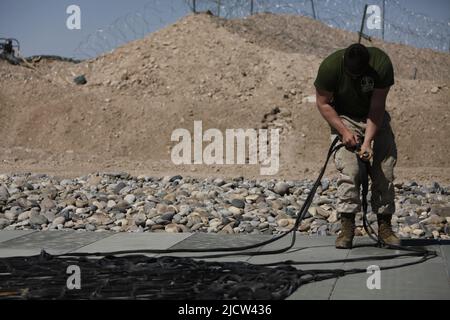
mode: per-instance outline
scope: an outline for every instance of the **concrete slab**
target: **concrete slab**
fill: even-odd
[[[450,245],[441,245],[440,247],[442,255],[446,265],[447,273],[449,280],[450,278]]]
[[[239,247],[255,244],[273,238],[269,235],[251,235],[245,234],[225,235],[217,234],[195,233],[190,237],[176,244],[169,249],[206,249],[210,248]],[[201,258],[202,260],[211,261],[229,262],[238,261],[247,261],[252,256],[239,254],[231,256],[210,258]],[[213,255],[227,253],[231,252],[220,251],[222,252],[203,252],[195,253],[191,252],[181,253],[165,254],[165,255],[181,257],[199,257],[207,255]],[[261,246],[257,248],[238,252],[240,253],[253,252],[261,250]]]
[[[111,233],[103,232],[88,232],[66,231],[41,231],[27,234],[17,237],[11,239],[0,243],[0,255],[2,256],[15,255],[13,256],[21,255],[21,251],[25,252],[37,254],[43,249],[53,254],[66,253],[72,251],[109,236],[111,236]],[[13,252],[17,249],[17,253]]]
[[[450,299],[450,284],[445,263],[441,255],[435,258],[419,264],[393,269],[381,271],[381,288],[369,290],[367,286],[367,280],[371,275],[371,273],[362,273],[353,275],[349,275],[338,279],[330,297],[332,299],[349,299],[353,300],[368,299],[399,299],[403,300],[426,299]],[[400,258],[381,261],[372,261],[345,263],[344,269],[359,268],[367,269],[369,265],[386,266],[393,266],[408,262],[416,261],[420,258],[414,257]],[[363,246],[352,249],[348,257],[352,258],[364,256],[387,254],[392,254],[400,251],[372,247]],[[440,255],[440,250],[439,246],[429,246],[428,248],[437,251]],[[367,243],[366,239],[357,241],[357,244]]]
[[[307,262],[325,260],[344,259],[350,250],[336,250],[334,246],[335,237],[323,237],[297,236],[293,247],[286,252],[275,254],[260,256],[256,256],[248,261],[252,263],[267,263],[288,260],[303,261]],[[287,236],[275,242],[269,244],[262,247],[260,251],[268,251],[280,249],[287,247],[291,242],[291,237]],[[339,267],[340,263],[336,264],[308,264],[297,266],[298,268],[303,269],[332,268]]]
[[[91,253],[96,252],[108,252],[126,250],[153,249],[167,249],[193,235],[189,233],[117,233],[108,237],[74,250],[74,252],[87,252]],[[154,256],[157,254],[146,254],[149,256]]]
[[[1,230],[0,233],[0,243],[3,242],[16,238],[26,235],[30,234],[31,233],[36,232],[36,230]]]
[[[258,264],[275,262],[288,260],[309,262],[313,261],[342,259],[346,258],[351,250],[336,250],[334,246],[335,237],[322,237],[297,235],[293,248],[284,253],[252,257],[248,262]],[[287,298],[290,300],[327,300],[330,296],[337,279],[330,279],[303,285]],[[332,263],[330,264],[310,264],[294,265],[296,268],[304,270],[319,269],[339,269],[343,267],[344,263]],[[264,246],[261,251],[273,250],[283,248],[290,244],[292,240],[290,236],[286,236],[278,241]]]
[[[245,234],[223,235],[219,234],[197,233],[193,233],[192,236],[174,245],[171,249],[188,249],[193,248],[197,249],[220,248],[229,248],[236,247],[236,248],[248,245],[260,243],[261,242],[273,238],[269,235],[255,235]]]
[[[335,279],[329,279],[323,281],[310,283],[302,286],[295,291],[294,293],[289,296],[286,300],[328,300],[335,285],[337,280]]]

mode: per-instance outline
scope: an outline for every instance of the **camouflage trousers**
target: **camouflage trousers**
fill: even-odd
[[[392,214],[395,212],[394,173],[397,157],[397,152],[394,135],[391,128],[389,114],[385,113],[383,124],[379,129],[372,143],[373,155],[369,170],[369,174],[371,181],[371,202],[372,212],[378,214]],[[340,148],[335,154],[334,159],[335,165],[340,174],[338,179],[337,202],[337,213],[356,213],[361,211],[360,188],[360,182],[358,162],[356,154],[344,148]],[[343,123],[351,130],[358,135],[364,136],[366,125],[365,121],[360,120],[344,116],[341,116]],[[332,130],[331,137],[332,141],[336,137],[337,133],[333,128]]]

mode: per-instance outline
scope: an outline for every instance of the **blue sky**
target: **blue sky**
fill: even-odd
[[[38,0],[0,0],[0,37],[13,37],[19,39],[22,47],[21,51],[24,56],[39,54],[54,54],[72,57],[80,57],[80,53],[75,50],[82,41],[86,42],[87,37],[91,34],[112,24],[118,18],[139,12],[153,20],[151,30],[155,30],[173,22],[180,17],[188,13],[189,9],[183,0]],[[416,12],[422,13],[432,18],[446,22],[450,22],[450,0],[398,0],[402,6]],[[81,7],[81,30],[69,30],[66,26],[66,20],[68,16],[66,9],[70,4],[75,4]],[[290,0],[293,2],[306,0]],[[365,1],[370,4],[371,0]],[[324,0],[314,0],[319,2]],[[371,2],[379,2],[375,0]]]

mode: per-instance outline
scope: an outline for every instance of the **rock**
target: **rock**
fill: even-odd
[[[169,182],[173,182],[177,180],[181,180],[184,178],[180,175],[176,175],[172,177],[169,179]]]
[[[54,201],[46,197],[41,201],[40,205],[41,211],[47,211],[54,208],[56,206]]]
[[[222,220],[217,218],[213,218],[215,219],[211,219],[209,222],[209,226],[212,227],[217,227],[222,224]]]
[[[76,207],[79,208],[83,208],[89,205],[89,202],[81,199],[76,199],[75,204]]]
[[[6,203],[8,200],[10,195],[8,190],[5,186],[1,185],[0,186],[0,203]]]
[[[362,227],[359,227],[355,228],[355,233],[354,231],[355,236],[360,237],[358,236],[363,236],[363,229]]]
[[[56,216],[55,212],[57,211],[53,210],[51,211],[47,211],[41,212],[41,216],[42,215],[47,218],[47,220],[51,222],[52,221],[54,220]]]
[[[242,212],[241,209],[233,206],[230,206],[228,209],[228,211],[232,213],[234,216],[241,215]]]
[[[429,224],[441,224],[441,223],[445,224],[447,221],[445,217],[438,216],[438,215],[433,214],[429,217],[427,218],[422,221],[422,223]]]
[[[437,215],[441,217],[450,217],[450,206],[441,206],[433,205],[431,209],[431,213]]]
[[[435,239],[439,238],[440,233],[436,230],[434,230],[433,229],[432,234]]]
[[[53,226],[54,225],[64,224],[65,222],[65,218],[63,216],[59,216],[55,218],[52,222]]]
[[[83,85],[87,83],[87,81],[85,75],[80,75],[76,77],[73,80],[75,84],[79,85]]]
[[[196,224],[192,226],[191,231],[195,231],[201,228],[202,226],[203,228],[203,224],[201,221],[200,223],[196,223]]]
[[[92,224],[86,224],[85,227],[86,230],[89,231],[94,231],[96,230],[96,226]]]
[[[73,228],[75,224],[73,221],[67,221],[64,225],[65,228]]]
[[[175,214],[174,212],[167,212],[163,214],[163,216],[162,214],[160,218],[163,220],[168,221],[172,221],[172,219]]]
[[[244,209],[245,207],[245,202],[243,200],[239,199],[233,199],[231,202],[231,204],[232,206],[237,208]]]
[[[33,226],[40,226],[48,223],[48,219],[45,216],[41,215],[35,215],[37,216],[32,216],[29,221],[30,225]]]
[[[402,231],[405,233],[411,233],[412,231],[412,229],[408,226],[406,226],[402,228]]]
[[[311,226],[311,224],[309,222],[303,221],[302,222],[298,229],[301,232],[305,232],[309,230]]]
[[[437,94],[435,93],[439,92],[439,87],[435,86],[431,88],[430,92],[434,94]]]
[[[404,220],[407,224],[411,225],[415,224],[419,222],[419,218],[416,216],[406,216]]]
[[[171,233],[177,233],[179,232],[178,228],[176,224],[167,224],[165,227],[165,231]]]
[[[245,200],[250,203],[253,202],[257,201],[260,197],[260,195],[256,194],[252,194],[247,196],[246,195]]]
[[[5,217],[6,218],[12,221],[15,221],[18,215],[15,211],[9,210],[7,211],[6,211],[4,215]]]
[[[107,208],[112,208],[116,206],[117,205],[115,201],[113,200],[108,200],[107,205],[106,203]]]
[[[128,225],[128,220],[124,218],[122,219],[120,219],[116,221],[115,222],[116,225],[124,227]]]
[[[170,193],[165,196],[163,198],[164,201],[170,202],[172,203],[176,201],[176,195],[174,193]]]
[[[430,192],[433,193],[440,193],[442,190],[441,186],[436,182],[433,182],[431,186],[431,188]]]
[[[125,183],[121,181],[122,182],[117,183],[113,188],[114,189],[112,189],[114,193],[119,194],[122,189],[126,187],[126,184]]]
[[[267,222],[263,222],[259,224],[258,227],[261,231],[262,230],[265,229],[269,227],[269,223]]]
[[[411,204],[418,205],[422,205],[422,201],[416,198],[410,198],[409,200]]]
[[[213,181],[214,185],[219,186],[219,187],[224,185],[225,183],[225,181],[224,180],[220,178],[217,178]]]
[[[287,219],[279,219],[277,222],[278,226],[283,227],[284,227],[288,226],[289,222],[289,220]]]
[[[328,226],[325,224],[321,225],[318,229],[317,232],[319,236],[326,236],[327,234]]]
[[[234,231],[233,225],[234,227],[234,222],[232,222],[228,224],[219,231],[219,233],[224,234],[232,234],[236,233]]]
[[[276,200],[271,201],[271,207],[275,210],[280,210],[284,208],[283,204],[280,200],[276,199]]]
[[[93,215],[88,218],[87,217],[87,222],[91,223],[89,224],[100,225],[105,225],[111,223],[113,223],[112,222],[111,218],[107,215],[103,213],[94,213]]]
[[[289,191],[289,185],[287,183],[281,182],[277,182],[279,183],[276,183],[273,190],[274,190],[274,192],[282,196],[288,193]]]
[[[330,186],[330,182],[329,180],[325,178],[326,179],[322,179],[321,181],[321,185],[322,191],[324,191],[328,190],[329,186]]]
[[[100,176],[90,176],[88,180],[86,181],[86,185],[91,186],[96,186],[100,184],[102,180],[102,177]]]
[[[312,206],[308,208],[308,212],[313,218],[317,213],[317,207],[312,207]]]
[[[133,204],[136,200],[136,199],[135,195],[131,194],[129,194],[124,197],[124,201],[125,201],[130,204]]]
[[[115,209],[119,211],[120,212],[121,212],[125,213],[126,211],[130,206],[130,205],[127,201],[121,200],[120,200],[114,208]]]
[[[339,223],[332,223],[329,232],[332,234],[337,234],[341,229],[341,224]]]
[[[17,219],[18,221],[22,221],[26,220],[30,218],[30,215],[31,211],[26,211],[18,215]]]
[[[10,222],[10,220],[5,218],[0,218],[0,229],[2,229],[8,226],[9,226]]]
[[[134,216],[134,223],[138,226],[145,226],[147,218],[145,214],[141,213],[139,213]]]
[[[316,214],[326,219],[330,216],[331,212],[332,211],[325,210],[324,208],[320,207],[316,207]]]
[[[302,102],[305,103],[316,103],[316,96],[314,95],[309,95],[311,96],[307,96],[302,99]]]
[[[327,220],[330,223],[334,223],[338,221],[337,213],[338,212],[335,211],[331,212]]]
[[[420,229],[416,229],[412,231],[413,234],[418,236],[422,236],[425,232],[424,230]]]

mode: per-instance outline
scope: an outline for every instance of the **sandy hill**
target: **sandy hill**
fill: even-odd
[[[329,143],[328,129],[309,97],[314,94],[313,82],[320,60],[335,49],[353,42],[357,35],[329,28],[321,23],[303,17],[263,14],[246,19],[228,21],[204,14],[186,16],[176,23],[143,39],[132,42],[100,57],[77,64],[44,60],[35,63],[33,68],[19,67],[0,61],[0,149],[3,156],[2,171],[42,171],[63,174],[109,170],[121,170],[156,174],[185,172],[202,175],[258,175],[259,166],[225,166],[213,167],[197,166],[177,167],[170,162],[171,132],[178,127],[193,131],[193,120],[203,120],[203,128],[278,128],[282,129],[280,173],[282,177],[300,178],[314,175]],[[375,42],[389,53],[395,65],[397,81],[389,96],[388,107],[392,115],[399,151],[399,172],[401,177],[418,179],[433,178],[450,182],[449,132],[449,55],[411,47]],[[84,74],[89,82],[81,87],[72,82],[73,76]],[[411,67],[418,68],[417,80],[411,80]]]

